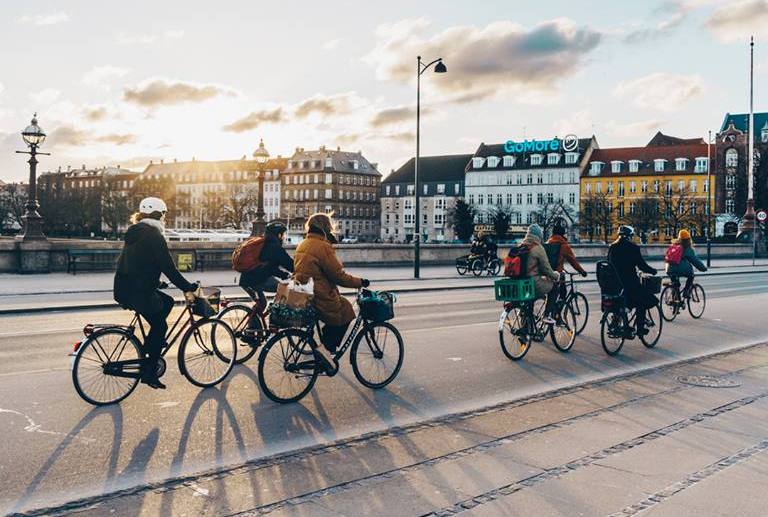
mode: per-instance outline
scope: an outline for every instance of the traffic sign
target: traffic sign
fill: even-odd
[[[767,221],[768,219],[768,214],[765,210],[761,209],[762,210],[757,211],[756,216],[757,220],[762,223]]]

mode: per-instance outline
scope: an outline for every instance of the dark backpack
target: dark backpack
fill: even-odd
[[[561,247],[561,243],[546,243],[543,244],[550,266],[555,271],[559,263]]]
[[[235,271],[242,273],[250,272],[263,264],[260,258],[265,242],[265,237],[252,237],[239,245],[234,251],[232,257],[232,266]]]
[[[598,261],[596,265],[596,274],[602,295],[613,296],[617,296],[621,294],[623,290],[623,285],[615,268],[609,261]]]
[[[511,278],[527,278],[528,274],[528,260],[530,253],[530,247],[526,244],[520,244],[511,248],[505,260],[504,275]]]

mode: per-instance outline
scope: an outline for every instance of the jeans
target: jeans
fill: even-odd
[[[564,300],[566,295],[566,288],[564,283],[558,283],[553,286],[552,290],[548,294],[546,300],[545,310],[545,314],[549,315],[553,317],[558,300]]]
[[[152,301],[157,303],[147,303],[145,307],[136,308],[135,310],[143,317],[150,326],[143,348],[148,359],[144,370],[148,372],[154,372],[165,342],[166,335],[168,328],[167,318],[173,308],[174,302],[172,297],[164,293],[157,291],[151,295],[158,298]]]
[[[262,311],[266,308],[267,301],[264,293],[266,292],[275,293],[278,285],[278,279],[272,275],[266,279],[262,284],[242,286],[251,299],[258,303]],[[249,322],[248,328],[256,328],[258,324],[257,318],[252,318]]]

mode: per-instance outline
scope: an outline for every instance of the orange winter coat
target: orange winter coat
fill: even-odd
[[[559,272],[563,271],[564,262],[567,260],[570,265],[579,273],[585,274],[585,271],[576,258],[574,253],[566,238],[564,236],[556,235],[552,235],[547,242],[549,244],[560,244],[558,262],[555,269]]]
[[[314,281],[314,296],[313,303],[323,322],[336,326],[345,325],[355,319],[354,309],[349,301],[341,296],[337,286],[352,288],[361,288],[361,279],[348,274],[344,271],[342,263],[338,259],[332,245],[324,236],[312,233],[308,233],[306,237],[297,247],[294,260],[294,276],[299,283],[306,283],[311,277]]]

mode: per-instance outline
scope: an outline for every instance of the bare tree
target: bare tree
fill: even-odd
[[[117,237],[120,227],[127,223],[131,213],[129,202],[127,195],[119,189],[118,181],[112,178],[105,178],[103,188],[101,195],[102,221],[112,235]]]
[[[0,231],[8,229],[21,228],[23,225],[23,216],[26,212],[27,190],[25,185],[13,183],[14,184],[5,185],[0,192]]]
[[[546,201],[537,207],[532,213],[536,221],[542,229],[546,239],[549,235],[551,230],[558,221],[564,221],[571,224],[575,219],[576,213],[573,208],[561,199],[557,199],[552,201]]]
[[[515,211],[511,209],[501,206],[497,206],[489,211],[489,215],[490,221],[494,228],[494,232],[497,240],[497,242],[505,239],[508,233],[510,224],[511,224]]]
[[[633,199],[629,202],[634,204],[634,211],[631,204],[622,222],[632,226],[641,237],[646,236],[654,231],[658,231],[661,220],[661,216],[659,212],[659,199],[657,195],[646,191],[642,196]]]
[[[579,219],[580,225],[584,232],[589,235],[590,242],[593,242],[595,236],[602,237],[605,242],[608,242],[612,233],[615,220],[611,199],[607,193],[599,192],[592,192],[585,197],[581,203],[581,210],[579,214]]]
[[[223,221],[225,225],[230,225],[236,228],[243,228],[245,223],[252,219],[256,212],[258,200],[258,191],[256,187],[251,184],[244,181],[232,181],[228,186],[228,196],[224,199],[223,212]]]
[[[674,236],[682,229],[690,224],[691,220],[691,203],[695,201],[687,187],[675,189],[670,186],[659,193],[659,208],[663,221],[663,225],[667,231],[667,235]]]

